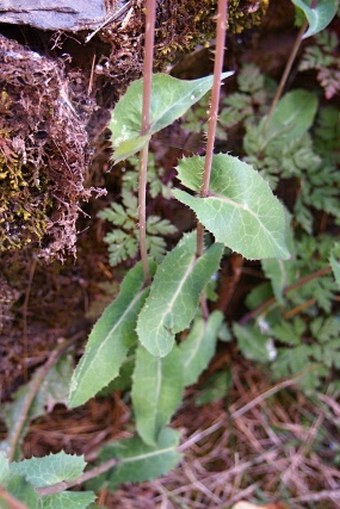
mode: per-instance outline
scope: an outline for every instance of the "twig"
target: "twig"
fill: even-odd
[[[153,54],[154,50],[154,38],[156,11],[156,0],[146,0],[146,7],[145,36],[145,51],[143,71],[143,94],[142,115],[141,136],[147,135],[150,127],[150,111],[152,87]],[[139,231],[140,252],[143,266],[145,283],[148,284],[150,279],[147,256],[146,237],[146,197],[147,175],[148,156],[149,144],[146,144],[140,153],[140,167],[139,178],[138,201]]]
[[[231,413],[228,417],[224,417],[220,419],[209,427],[202,431],[198,432],[192,436],[185,442],[178,448],[181,452],[189,448],[194,444],[218,430],[221,427],[226,424],[227,419],[229,422],[235,420],[253,408],[278,392],[286,388],[296,384],[296,382],[302,375],[301,373],[293,378],[288,379],[283,381],[268,389],[245,405],[237,410]]]
[[[312,493],[298,497],[290,499],[290,502],[317,502],[323,500],[325,500],[340,501],[340,489],[336,490],[324,490],[318,493]]]
[[[203,179],[200,194],[202,198],[207,196],[209,189],[212,164],[214,149],[215,138],[220,95],[221,78],[223,67],[226,30],[228,7],[228,0],[218,0],[216,41],[216,47],[214,65],[214,70],[213,83],[211,97],[211,104],[209,112],[209,117],[207,141],[207,147],[204,165]],[[197,244],[196,253],[198,258],[203,254],[204,246],[204,228],[202,224],[198,222],[197,229]]]
[[[286,295],[292,291],[308,283],[313,280],[328,274],[332,271],[331,267],[327,265],[327,266],[299,279],[299,280],[292,284],[288,286],[283,290],[283,294]],[[242,317],[238,323],[241,325],[246,325],[249,321],[265,311],[271,306],[276,303],[276,298],[272,297],[264,302],[259,306],[253,310]]]
[[[266,120],[265,128],[268,127],[273,114],[279,101],[291,70],[293,64],[302,41],[305,32],[308,26],[308,22],[309,21],[305,20],[302,25],[298,33],[288,60],[283,74],[280,81],[279,85],[277,89]],[[317,0],[312,0],[311,5],[312,9],[317,6]]]
[[[28,509],[27,506],[18,500],[6,490],[2,487],[0,485],[0,504],[1,500],[5,502],[7,507],[10,509]]]
[[[307,21],[304,22],[299,31],[295,41],[284,71],[277,89],[270,108],[267,118],[265,126],[266,129],[268,127],[271,119],[279,101],[291,70],[293,64],[302,41],[302,39],[308,25]]]
[[[50,486],[39,488],[36,490],[40,496],[44,496],[62,492],[66,490],[81,484],[90,480],[108,471],[117,465],[118,461],[117,459],[113,458],[90,470],[84,473],[75,479],[70,481],[63,481]]]
[[[27,394],[19,416],[16,421],[9,442],[8,460],[12,461],[15,455],[17,445],[20,439],[21,434],[26,422],[30,409],[42,383],[50,370],[58,360],[61,354],[76,340],[84,333],[81,331],[70,339],[61,343],[55,350],[51,352],[50,356],[46,363],[37,370],[29,385]]]
[[[132,1],[128,1],[119,9],[111,15],[95,30],[85,38],[85,44],[86,44],[101,30],[110,23],[112,23],[116,20],[123,14],[127,11]]]

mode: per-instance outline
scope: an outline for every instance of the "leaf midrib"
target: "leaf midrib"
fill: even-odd
[[[162,320],[160,322],[156,330],[156,336],[158,339],[160,329],[165,327],[164,326],[164,321],[171,311],[175,302],[183,287],[189,278],[195,266],[195,262],[196,260],[195,256],[192,256],[189,263],[188,267],[183,276],[180,280],[180,283],[164,311]]]
[[[79,378],[84,370],[86,365],[86,370],[89,371],[92,366],[94,361],[100,353],[102,349],[107,343],[117,329],[122,323],[131,310],[138,301],[144,292],[144,288],[142,288],[135,296],[130,303],[123,313],[115,323],[105,337],[105,338],[100,344],[95,353],[92,357],[92,359],[87,367],[86,364],[85,359],[79,372],[77,378]],[[76,387],[73,392],[78,389],[79,383],[77,383]],[[88,357],[89,353],[85,356]]]
[[[134,456],[130,458],[119,460],[119,464],[123,465],[121,464],[129,463],[146,459],[155,456],[163,454],[167,452],[172,452],[170,451],[176,452],[176,446],[172,446],[162,449],[158,449],[157,451],[153,451],[136,456]]]
[[[275,238],[265,225],[260,219],[253,211],[253,210],[246,206],[241,203],[235,201],[230,198],[215,193],[211,193],[208,197],[203,199],[212,200],[220,200],[226,203],[235,207],[243,210],[253,216],[266,233],[268,236],[278,248],[282,253],[282,248]]]

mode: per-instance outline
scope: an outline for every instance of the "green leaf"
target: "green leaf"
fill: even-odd
[[[17,445],[15,457],[19,451],[21,442],[27,430],[29,424],[31,420],[52,410],[56,403],[62,403],[66,404],[70,379],[72,374],[72,366],[73,362],[72,357],[66,354],[61,357],[55,365],[49,371],[39,389],[34,400],[30,406],[26,421],[21,432]],[[6,439],[0,443],[0,449],[7,452],[9,449],[12,437],[16,435],[17,429],[17,425],[30,397],[31,386],[37,382],[35,380],[40,374],[38,369],[29,383],[19,388],[13,396],[13,401],[2,405],[0,413],[1,417],[5,420],[8,431],[8,435]]]
[[[196,406],[203,406],[226,397],[228,393],[232,386],[232,377],[230,369],[223,370],[225,371],[215,373],[208,378],[203,387],[198,389],[198,393],[195,395],[194,400]]]
[[[191,328],[189,335],[180,345],[180,350],[182,355],[184,382],[185,386],[195,384],[200,375],[208,365],[215,352],[218,334],[220,328],[223,320],[223,314],[219,311],[215,311],[210,316],[207,322],[201,317],[196,318]]]
[[[285,288],[296,280],[297,268],[296,266],[295,253],[293,234],[289,224],[288,215],[287,213],[287,223],[286,236],[287,246],[292,256],[291,260],[267,259],[261,261],[262,268],[267,278],[270,279],[274,295],[279,303],[283,305],[284,301],[283,291]]]
[[[142,264],[138,263],[126,276],[123,282],[118,297],[106,309],[95,325],[91,333],[83,356],[75,371],[71,382],[69,399],[71,408],[84,403],[110,382],[118,376],[120,367],[126,358],[129,350],[137,340],[135,331],[136,319],[145,299],[148,290],[144,288],[144,280]],[[155,264],[151,262],[150,266],[151,274],[155,268]]]
[[[150,120],[150,130],[144,136],[140,136],[141,124],[143,85],[143,79],[137,80],[130,85],[123,97],[119,100],[112,113],[110,127],[112,134],[112,142],[114,150],[114,160],[118,162],[123,160],[139,151],[148,142],[152,135],[171,124],[180,117],[212,87],[213,75],[191,81],[180,80],[162,73],[153,75]],[[232,72],[222,73],[222,79],[232,76]]]
[[[172,349],[176,333],[180,332],[188,327],[196,312],[200,294],[212,276],[218,269],[224,246],[220,244],[215,244],[208,248],[200,258],[196,259],[196,234],[193,232],[184,236],[179,243],[164,259],[158,268],[148,297],[137,321],[137,332],[140,341],[151,354],[157,356],[166,356]]]
[[[45,487],[63,481],[71,481],[81,475],[86,465],[83,456],[72,455],[66,454],[63,450],[61,452],[42,457],[35,457],[11,464],[11,473],[24,476],[34,487]]]
[[[42,502],[41,509],[86,509],[91,503],[95,501],[96,497],[94,493],[89,491],[83,492],[70,492],[65,492],[54,494],[49,496],[43,497]]]
[[[40,508],[40,501],[41,501],[31,483],[30,483],[22,476],[14,475],[9,478],[5,484],[5,488],[14,498],[23,503],[24,503],[27,509],[35,509]],[[0,496],[0,508],[4,509],[3,503]],[[9,505],[7,509],[10,509]]]
[[[176,345],[166,357],[155,357],[148,352],[145,348],[140,345],[137,351],[135,370],[133,374],[132,399],[138,433],[147,444],[151,445],[155,445],[159,433],[164,426],[167,425],[171,417],[181,402],[184,387],[183,380],[183,373],[182,356],[179,349]]]
[[[270,338],[266,337],[258,330],[251,326],[246,326],[242,327],[236,323],[233,326],[233,331],[237,338],[240,349],[245,358],[263,363],[273,359],[271,354],[272,348],[272,341]]]
[[[268,125],[266,124],[267,120],[265,117],[263,121],[263,128],[266,144],[273,139],[279,137],[281,146],[285,143],[298,139],[312,126],[318,105],[318,100],[316,94],[300,89],[296,89],[288,93],[280,100]]]
[[[6,480],[10,473],[9,464],[8,460],[4,453],[0,452],[0,484],[4,484],[5,479]]]
[[[157,444],[154,446],[146,445],[139,437],[135,437],[111,443],[104,448],[100,456],[105,460],[115,457],[119,460],[119,464],[107,477],[109,484],[109,488],[114,489],[122,483],[148,481],[156,478],[167,473],[177,465],[181,459],[181,455],[177,450],[180,436],[178,431],[166,428],[160,432]]]
[[[331,252],[329,261],[332,268],[335,279],[339,287],[340,287],[340,242],[336,242]]]
[[[338,5],[338,0],[318,0],[315,7],[310,7],[311,3],[305,0],[292,0],[295,6],[302,10],[306,17],[309,25],[309,27],[303,37],[304,39],[314,35],[321,31],[328,26],[334,17],[337,11]]]
[[[192,208],[200,221],[215,237],[216,241],[224,244],[249,259],[274,258],[289,258],[289,253],[286,246],[285,235],[286,223],[284,209],[278,199],[273,195],[267,182],[249,165],[230,155],[219,154],[214,156],[213,161],[209,196],[205,198],[195,197],[177,189],[173,193],[178,200]],[[204,165],[204,157],[195,156],[182,160],[178,168],[178,177],[184,185],[196,191],[200,188]]]

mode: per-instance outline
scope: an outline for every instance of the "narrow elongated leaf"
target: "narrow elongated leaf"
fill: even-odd
[[[94,493],[89,491],[83,492],[75,492],[65,491],[65,492],[54,494],[49,496],[43,497],[41,505],[41,509],[86,509],[91,503],[95,501],[96,497]]]
[[[51,485],[63,481],[69,481],[74,479],[81,475],[86,465],[83,456],[72,455],[66,454],[63,450],[61,452],[42,457],[35,457],[18,462],[12,463],[10,467],[11,471],[14,475],[23,475],[34,487],[42,487]]]
[[[214,156],[213,161],[210,190],[207,198],[195,197],[181,190],[173,191],[174,196],[180,201],[190,207],[196,214],[199,220],[215,237],[216,241],[220,242],[249,259],[274,258],[288,258],[289,254],[286,244],[285,237],[286,223],[284,209],[278,199],[273,195],[267,182],[249,165],[232,156],[221,154]],[[179,178],[183,184],[191,189],[196,190],[200,188],[204,164],[204,157],[195,156],[191,158],[183,159],[177,169]]]
[[[144,302],[148,290],[144,288],[143,268],[139,262],[127,275],[123,281],[119,295],[106,309],[95,325],[91,333],[83,356],[75,371],[71,382],[69,399],[70,406],[74,407],[82,404],[92,397],[101,389],[118,376],[119,370],[127,355],[130,348],[136,341],[135,325],[138,314]],[[150,266],[151,273],[155,270],[153,262]]]
[[[318,101],[317,97],[314,93],[304,90],[296,89],[288,93],[280,100],[268,125],[266,125],[266,118],[263,120],[265,137],[267,143],[275,138],[280,138],[280,143],[288,142],[300,138],[312,126],[318,105]]]
[[[339,287],[340,287],[340,242],[336,242],[331,252],[330,257],[330,263],[336,281]]]
[[[314,8],[311,7],[311,1],[301,0],[292,0],[295,6],[301,9],[304,13],[307,19],[309,26],[307,31],[303,37],[304,39],[314,35],[326,28],[331,21],[334,17],[337,11],[338,5],[338,0],[318,0]]]
[[[195,314],[200,294],[212,276],[218,269],[224,246],[220,244],[215,244],[208,248],[204,254],[198,260],[195,255],[196,247],[196,236],[193,232],[184,236],[179,243],[164,259],[158,269],[151,287],[150,293],[140,314],[137,323],[137,331],[139,340],[152,355],[163,357],[171,351],[174,343],[175,334],[188,327]]]
[[[177,430],[166,428],[161,431],[156,445],[152,446],[145,444],[140,437],[135,437],[128,439],[115,442],[106,446],[101,453],[102,460],[106,460],[115,457],[119,460],[119,464],[113,471],[108,474],[106,478],[109,484],[109,488],[114,489],[122,483],[144,481],[152,480],[167,473],[178,464],[181,458],[181,454],[177,450],[180,436]]]
[[[194,104],[201,99],[206,92],[211,88],[214,77],[210,76],[190,81],[180,80],[162,73],[153,75],[150,119],[151,119],[149,132],[142,136],[140,135],[141,127],[143,84],[142,79],[136,81],[131,84],[124,95],[118,102],[113,111],[110,126],[112,134],[112,142],[114,150],[114,159],[117,163],[138,152],[149,140],[153,134],[171,124],[180,117]],[[227,72],[222,74],[222,79],[232,76],[233,72]]]
[[[223,320],[223,314],[218,311],[214,311],[210,316],[207,322],[201,317],[196,318],[193,324],[190,332],[187,338],[180,345],[180,350],[182,355],[184,383],[186,386],[194,384],[198,379],[200,375],[208,365],[215,352],[218,334],[220,328]]]
[[[154,445],[162,428],[168,424],[172,415],[180,404],[184,387],[183,380],[183,375],[182,356],[177,346],[174,346],[171,352],[165,357],[155,357],[148,352],[144,347],[140,345],[137,351],[135,370],[133,374],[132,399],[138,433],[147,444]]]

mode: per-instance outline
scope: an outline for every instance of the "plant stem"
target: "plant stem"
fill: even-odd
[[[327,266],[299,279],[299,280],[292,284],[288,286],[283,290],[283,294],[286,295],[292,291],[298,288],[303,286],[313,280],[326,275],[332,272],[331,266]],[[246,325],[249,321],[265,311],[271,306],[276,303],[276,298],[272,297],[264,302],[259,306],[250,312],[245,315],[237,322],[241,325]]]
[[[143,94],[142,115],[141,136],[146,135],[150,127],[150,111],[152,87],[152,73],[153,63],[154,41],[155,22],[156,12],[156,0],[146,0],[145,44],[145,51],[143,71]],[[139,178],[138,201],[139,228],[140,250],[144,273],[144,277],[145,285],[149,283],[150,279],[147,256],[146,237],[146,198],[147,176],[148,156],[149,144],[147,143],[140,153],[140,167]]]
[[[268,127],[273,114],[281,97],[283,90],[285,86],[293,64],[302,41],[302,39],[308,25],[308,22],[305,20],[299,31],[295,41],[284,71],[277,89],[270,108],[265,125],[266,129]]]
[[[224,51],[226,31],[228,4],[228,0],[218,0],[216,43],[213,84],[211,98],[211,104],[209,114],[208,132],[207,147],[204,166],[203,180],[200,192],[200,196],[203,198],[207,196],[209,189],[212,164],[217,122],[220,94],[221,78],[224,60]],[[202,255],[204,248],[204,228],[202,224],[198,222],[197,229],[197,246],[196,251],[197,257]]]
[[[0,487],[0,504],[3,500],[6,504],[5,508],[6,507],[8,507],[8,509],[28,509],[27,506],[18,500],[12,495],[2,487]],[[3,506],[1,505],[0,505],[1,508]]]
[[[90,470],[84,473],[77,478],[73,480],[69,481],[63,481],[50,486],[39,488],[36,490],[40,496],[45,496],[53,494],[62,492],[68,489],[84,483],[110,470],[116,466],[118,462],[118,459],[113,458]]]

